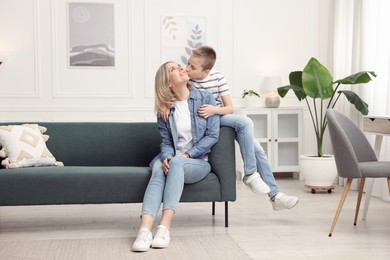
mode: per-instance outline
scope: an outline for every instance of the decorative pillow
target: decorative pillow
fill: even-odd
[[[42,134],[46,131],[46,127],[42,127],[37,124],[25,124],[21,125],[7,125],[0,126],[0,145],[2,148],[0,151],[0,157],[8,157],[0,163],[7,168],[13,168],[37,166],[51,166],[49,165],[63,166],[63,162],[57,162],[54,157],[48,149],[45,142],[50,137]]]

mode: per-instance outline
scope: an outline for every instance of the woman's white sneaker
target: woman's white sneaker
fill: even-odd
[[[149,250],[152,242],[152,234],[150,230],[148,228],[144,227],[139,230],[139,231],[136,239],[132,246],[132,251],[139,252],[144,252]]]
[[[168,229],[163,225],[159,225],[157,228],[157,232],[153,239],[152,243],[152,247],[155,248],[166,248],[169,246],[170,240],[170,233]]]
[[[244,176],[243,180],[244,184],[250,188],[254,193],[262,195],[270,192],[270,188],[269,187],[261,178],[259,173],[257,172],[254,173],[248,176]]]

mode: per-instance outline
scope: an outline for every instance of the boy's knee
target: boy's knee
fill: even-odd
[[[240,119],[239,127],[242,129],[248,129],[246,128],[252,129],[254,128],[254,124],[252,120],[250,118],[246,117],[242,117],[242,119]]]

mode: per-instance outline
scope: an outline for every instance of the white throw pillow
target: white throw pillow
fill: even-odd
[[[43,134],[47,129],[36,124],[24,124],[22,125],[4,125],[0,126],[0,144],[2,148],[0,152],[0,156],[8,158],[3,160],[1,164],[7,168],[13,168],[37,166],[51,166],[49,165],[63,166],[62,162],[57,162],[54,157],[48,149],[45,142],[48,140],[48,136]]]

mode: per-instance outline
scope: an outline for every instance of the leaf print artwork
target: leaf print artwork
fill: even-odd
[[[170,16],[167,16],[163,18],[163,24],[165,28],[166,31],[171,35],[174,40],[176,40],[176,36],[175,33],[177,30],[176,25],[177,25],[175,21],[174,22],[174,17]]]
[[[181,58],[182,63],[186,65],[187,63],[188,65],[188,59],[191,54],[192,54],[192,50],[197,48],[203,45],[203,42],[201,41],[202,37],[202,30],[200,30],[199,25],[200,24],[196,24],[195,28],[191,30],[192,32],[191,36],[190,34],[190,39],[187,39],[187,45],[189,46],[184,47],[185,51],[187,55],[182,55]]]
[[[205,17],[196,17],[174,16],[161,16],[161,54],[162,62],[169,60],[175,61],[179,63],[183,66],[187,65],[189,56],[192,54],[192,50],[201,46],[206,43],[206,21]]]

